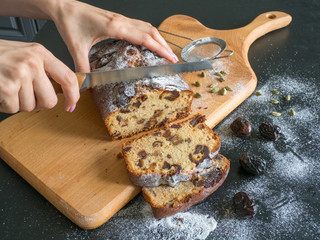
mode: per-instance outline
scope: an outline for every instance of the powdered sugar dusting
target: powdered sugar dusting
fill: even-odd
[[[158,220],[153,217],[151,207],[140,196],[135,203],[123,210],[117,213],[113,218],[122,222],[123,225],[126,226],[126,232],[125,236],[120,235],[118,239],[131,239],[135,240],[148,238],[153,240],[158,239],[206,239],[210,233],[216,228],[217,224],[216,220],[213,217],[206,214],[202,214],[191,210],[187,212],[179,213],[173,216]],[[139,228],[139,226],[143,226],[143,231]]]
[[[302,234],[308,239],[317,239],[320,233],[318,216],[320,211],[318,202],[320,197],[319,185],[320,165],[318,158],[320,154],[320,134],[318,126],[320,121],[319,116],[320,106],[319,91],[316,87],[315,79],[286,75],[271,75],[264,85],[258,87],[257,91],[261,92],[262,96],[253,95],[249,98],[214,129],[220,136],[222,140],[222,153],[231,159],[231,170],[234,178],[232,182],[227,183],[229,187],[224,191],[225,197],[221,203],[213,203],[212,208],[218,209],[215,214],[219,227],[209,236],[225,239],[276,239],[280,236],[284,239],[291,239],[297,233]],[[258,214],[251,220],[237,219],[230,209],[232,205],[231,200],[234,194],[239,191],[245,191],[255,202]],[[240,154],[246,151],[262,156],[267,160],[267,172],[260,176],[251,176],[242,171],[238,163]],[[235,137],[230,128],[231,122],[240,114],[253,123],[253,132],[249,138],[241,138]],[[283,135],[275,142],[265,140],[259,135],[258,126],[264,121],[269,121],[281,127]],[[282,113],[281,117],[274,117],[270,114],[274,111]],[[296,116],[290,116],[288,112],[292,107],[296,112]],[[273,104],[268,101],[272,99],[280,100],[280,104]],[[271,89],[277,89],[280,93],[279,95],[273,94]],[[285,98],[289,93],[291,100],[286,102]],[[230,156],[229,152],[237,153]],[[228,215],[226,209],[231,211]]]
[[[220,189],[201,203],[184,212],[160,221],[153,218],[150,208],[141,195],[116,214],[108,223],[108,228],[118,227],[118,225],[127,227],[125,233],[120,232],[115,238],[122,239],[142,239],[147,236],[151,239],[278,239],[290,239],[297,234],[302,235],[307,239],[317,239],[320,233],[319,207],[320,195],[320,164],[318,160],[320,153],[320,134],[318,129],[320,108],[319,91],[315,86],[315,80],[288,76],[271,75],[264,85],[257,87],[263,96],[251,96],[214,129],[220,135],[222,143],[221,153],[231,160],[231,167],[229,176]],[[267,161],[267,170],[263,175],[259,176],[248,175],[241,170],[238,161],[240,154],[246,151],[263,156]],[[254,200],[257,213],[253,219],[238,219],[232,209],[232,198],[238,191],[244,191]],[[253,132],[249,138],[241,138],[235,137],[230,129],[231,122],[240,114],[253,123]],[[258,131],[259,124],[267,120],[281,127],[283,134],[277,142],[268,141],[262,138]],[[270,115],[272,111],[282,112],[282,116],[277,118]],[[296,115],[291,117],[288,113],[289,108],[295,109]],[[280,104],[272,104],[268,102],[272,98],[279,100]],[[270,92],[273,88],[280,91],[280,95],[275,95]],[[287,94],[291,94],[291,101],[283,100]],[[101,237],[107,235],[104,230],[100,230]],[[305,107],[301,107],[301,101],[305,103]],[[180,217],[184,222],[179,221]]]
[[[215,60],[212,65],[213,66],[213,70],[206,71],[207,75],[205,78],[201,79],[202,87],[200,88],[191,86],[194,93],[199,93],[201,94],[201,98],[197,99],[197,98],[194,99],[192,103],[192,110],[205,109],[214,106],[217,101],[219,101],[219,97],[218,93],[212,94],[214,93],[210,93],[210,88],[208,88],[208,86],[214,83],[218,83],[217,88],[221,88],[221,86],[226,84],[221,84],[218,80],[217,76],[214,74],[217,72],[223,71],[227,73],[225,77],[227,80],[229,77],[229,70],[232,65],[232,61],[228,59],[218,59],[220,60]],[[233,90],[234,91],[229,93],[233,95],[238,93],[241,89],[242,85],[241,81],[238,81],[235,86],[231,86]]]

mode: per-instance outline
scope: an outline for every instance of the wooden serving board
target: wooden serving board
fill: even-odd
[[[87,229],[95,228],[104,223],[129,201],[140,192],[140,188],[132,185],[129,181],[123,159],[116,157],[121,150],[121,141],[112,141],[88,92],[83,92],[74,113],[66,113],[63,109],[63,97],[59,95],[59,104],[53,109],[27,113],[19,113],[5,120],[0,123],[0,157],[72,221],[81,227]],[[207,77],[201,78],[198,73],[183,74],[189,85],[198,80],[203,83],[201,87],[191,87],[203,97],[195,100],[191,108],[193,113],[200,112],[207,115],[207,124],[213,127],[241,103],[254,91],[257,81],[256,77],[249,64],[247,57],[249,47],[254,40],[270,31],[284,27],[290,23],[291,18],[288,14],[280,12],[268,12],[260,15],[248,25],[242,28],[231,30],[215,30],[207,28],[191,17],[180,15],[171,16],[160,25],[159,29],[196,39],[209,36],[223,38],[227,43],[227,48],[233,50],[234,54],[230,57],[216,62],[214,66],[218,71],[223,70],[227,72],[226,81],[221,83],[207,71]],[[233,92],[229,92],[224,96],[217,94],[208,93],[207,85],[217,81],[219,88],[227,85],[233,88]],[[189,41],[164,34],[166,39],[183,46]],[[174,52],[179,56],[180,48],[173,47]]]

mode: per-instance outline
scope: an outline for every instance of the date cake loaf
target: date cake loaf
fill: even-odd
[[[219,154],[213,159],[212,170],[202,177],[190,180],[192,181],[181,182],[177,185],[173,187],[169,186],[163,185],[156,187],[143,187],[142,192],[145,199],[151,206],[154,217],[158,219],[164,218],[185,210],[191,207],[191,206],[200,202],[210,195],[215,191],[222,185],[228,174],[230,168],[230,164],[229,160]]]
[[[126,137],[164,125],[166,122],[170,122],[188,116],[193,98],[193,93],[188,85],[180,75],[175,75],[147,78],[118,83],[112,83],[105,85],[96,87],[91,89],[91,93],[95,104],[98,108],[112,139],[118,139]],[[165,59],[160,57],[143,47],[131,44],[125,41],[118,40],[118,41],[104,43],[92,48],[89,55],[91,71],[97,71],[121,69],[127,68],[166,64],[170,63]]]
[[[204,124],[205,117],[199,114],[185,119],[167,124],[163,127],[155,130],[149,133],[144,134],[137,138],[123,143],[122,150],[127,167],[130,180],[135,184],[139,186],[151,187],[158,186],[162,184],[173,186],[182,181],[188,181],[193,178],[206,173],[210,168],[214,157],[218,152],[220,148],[220,139],[218,135],[212,131],[213,130]]]

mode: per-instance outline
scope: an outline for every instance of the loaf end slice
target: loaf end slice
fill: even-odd
[[[230,167],[230,161],[218,153],[214,160],[216,163],[216,168],[213,168],[211,172],[202,178],[195,179],[191,181],[185,182],[180,182],[177,186],[173,187],[164,185],[156,187],[143,187],[142,192],[145,199],[151,206],[154,217],[158,219],[164,218],[175,214],[182,211],[186,210],[192,206],[202,201],[211,194],[215,191],[222,185],[226,178],[228,174]]]
[[[174,186],[182,181],[188,181],[198,176],[206,171],[211,165],[213,157],[217,154],[220,148],[220,137],[215,133],[204,123],[205,117],[199,114],[167,125],[161,128],[145,134],[135,139],[123,143],[123,153],[130,179],[135,184],[139,186],[151,187],[158,186],[162,184],[167,185]]]

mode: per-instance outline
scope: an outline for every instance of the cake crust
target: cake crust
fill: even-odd
[[[216,168],[212,173],[205,177],[200,180],[193,181],[193,184],[197,186],[199,184],[195,191],[182,199],[179,199],[179,196],[176,196],[178,200],[172,201],[174,202],[168,200],[167,204],[160,205],[155,202],[151,193],[153,188],[149,188],[143,187],[142,192],[145,199],[150,205],[152,209],[152,212],[155,218],[159,219],[167,217],[188,209],[192,206],[202,201],[209,196],[219,188],[223,183],[227,177],[230,169],[230,161],[223,156],[219,154],[216,156],[221,159],[222,162],[220,167]],[[169,186],[166,188],[170,188]]]

